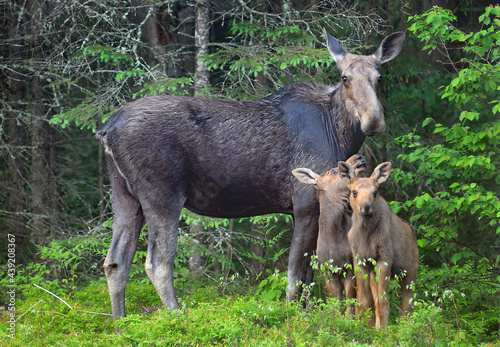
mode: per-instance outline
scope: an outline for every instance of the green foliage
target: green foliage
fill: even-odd
[[[98,119],[102,118],[103,121],[110,117],[114,109],[108,105],[101,105],[96,102],[95,98],[89,96],[77,106],[63,113],[57,114],[52,117],[49,122],[52,125],[59,125],[62,129],[74,124],[81,129],[90,128],[94,133],[97,129]]]
[[[497,336],[486,334],[485,323],[475,319],[459,327],[446,311],[452,306],[445,307],[439,302],[434,303],[427,299],[417,301],[415,309],[409,318],[395,320],[384,333],[366,327],[368,316],[357,319],[344,315],[340,309],[342,304],[336,300],[323,301],[313,298],[307,308],[298,303],[287,304],[283,299],[272,300],[268,297],[243,295],[220,296],[220,288],[211,286],[199,289],[183,301],[181,310],[172,312],[164,309],[157,310],[159,302],[152,285],[145,285],[133,280],[128,286],[126,308],[129,316],[115,323],[108,314],[110,307],[106,285],[95,282],[83,289],[73,291],[71,296],[62,297],[74,308],[69,308],[59,300],[34,288],[24,291],[24,298],[17,303],[18,311],[15,339],[6,340],[9,346],[43,345],[64,346],[72,345],[85,346],[105,345],[110,346],[232,346],[236,345],[259,346],[358,346],[362,345],[391,346],[397,345],[406,346],[464,346],[468,345],[487,346],[499,341]],[[0,337],[6,339],[7,317],[2,317],[0,325]],[[113,332],[113,327],[120,327],[123,333],[118,335]],[[498,310],[485,312],[484,318],[489,314],[498,314]],[[462,303],[456,300],[456,305],[460,307]],[[450,301],[448,296],[442,300]]]
[[[85,56],[89,56],[94,57],[98,56],[100,61],[105,63],[112,62],[117,64],[122,63],[127,64],[133,67],[134,61],[132,55],[116,49],[112,47],[106,47],[102,45],[91,45],[86,47],[73,58],[76,60],[82,60]]]
[[[412,24],[409,29],[422,41],[426,43],[424,49],[440,51],[451,60],[456,71],[456,77],[442,89],[441,98],[450,101],[460,112],[457,120],[448,120],[450,125],[439,123],[428,117],[423,123],[424,130],[434,124],[431,134],[433,143],[413,132],[396,139],[405,152],[398,157],[411,165],[412,171],[397,171],[395,177],[403,188],[413,186],[421,188],[419,195],[399,207],[407,210],[416,209],[410,221],[418,226],[420,235],[419,244],[432,259],[432,253],[442,261],[461,264],[471,260],[477,262],[486,259],[489,271],[493,271],[498,263],[497,253],[494,247],[498,245],[500,206],[497,187],[500,182],[500,121],[494,116],[499,106],[497,87],[500,83],[500,67],[495,62],[499,57],[498,11],[500,7],[489,7],[480,19],[483,23],[483,29],[475,33],[465,34],[453,26],[454,16],[450,11],[435,7],[423,14],[408,18]],[[453,62],[448,45],[449,41],[460,45],[463,54],[458,62]]]
[[[440,270],[421,265],[416,291],[418,298],[414,312],[408,319],[397,319],[393,311],[388,332],[380,332],[366,327],[370,314],[354,319],[343,313],[346,303],[335,300],[320,300],[316,294],[317,283],[303,288],[307,298],[306,309],[298,302],[287,304],[285,300],[287,281],[286,272],[275,270],[254,287],[248,285],[242,277],[232,276],[211,281],[206,277],[203,285],[196,284],[197,288],[186,289],[194,282],[175,281],[182,310],[171,312],[160,308],[161,302],[152,284],[135,275],[128,283],[125,303],[128,316],[117,323],[108,315],[111,311],[106,281],[102,278],[82,286],[74,278],[75,273],[89,253],[102,253],[101,242],[90,239],[86,241],[52,242],[51,246],[39,250],[40,257],[54,265],[59,281],[52,282],[46,279],[48,267],[33,267],[32,275],[38,270],[41,275],[40,280],[25,273],[17,278],[18,282],[33,280],[68,303],[72,308],[48,293],[30,285],[20,285],[16,297],[16,331],[14,340],[8,340],[8,345],[21,346],[41,344],[59,346],[75,345],[90,346],[98,345],[115,346],[132,345],[161,346],[210,345],[287,346],[291,344],[299,346],[346,346],[372,345],[383,346],[406,345],[485,345],[498,340],[497,332],[499,309],[496,301],[484,300],[488,296],[496,296],[498,291],[490,282],[499,280],[488,273],[488,263],[477,266],[471,262],[462,267],[444,265]],[[9,315],[3,315],[0,320],[0,338],[8,339]],[[400,300],[391,289],[390,301],[394,311]],[[240,294],[222,295],[229,285],[238,289]],[[190,274],[179,276],[178,269],[185,267],[182,253],[176,266],[178,279]],[[113,327],[121,327],[122,334],[114,335]],[[135,261],[140,262],[145,253],[141,252]],[[472,279],[474,286],[463,287]],[[187,238],[178,245],[181,251]],[[148,236],[144,231],[140,243]]]
[[[259,298],[263,301],[273,301],[278,299],[283,301],[286,297],[285,293],[286,294],[285,290],[287,285],[287,273],[276,270],[272,273],[268,268],[267,272],[269,276],[265,279],[261,280],[257,287],[254,297]]]
[[[210,70],[227,68],[230,75],[237,76],[242,74],[252,76],[257,79],[258,74],[279,76],[281,70],[286,70],[289,66],[295,68],[300,67],[308,70],[322,68],[328,68],[334,64],[327,50],[322,47],[317,49],[313,47],[318,45],[317,39],[311,35],[304,32],[296,25],[285,27],[278,26],[271,29],[255,22],[244,22],[234,21],[231,28],[232,35],[245,35],[250,40],[261,40],[267,42],[269,46],[265,52],[258,50],[257,55],[249,54],[252,50],[247,47],[236,49],[220,50],[206,57],[206,64]]]
[[[332,34],[341,38],[348,38],[343,44],[347,50],[361,49],[366,33],[377,29],[380,19],[374,12],[360,13],[355,6],[321,0],[304,7],[297,6],[293,9],[290,3],[286,2],[280,7],[279,12],[267,15],[268,7],[263,3],[248,4],[244,13],[231,19],[228,38],[231,43],[223,45],[207,56],[203,58],[207,67],[216,77],[213,87],[226,97],[241,99],[255,98],[264,95],[292,82],[305,80],[310,81],[327,82],[337,74],[333,61],[324,44],[325,40],[323,30],[327,30]],[[324,10],[336,6],[343,7],[341,12]]]
[[[186,95],[185,87],[190,86],[194,83],[193,79],[189,77],[182,77],[180,78],[168,78],[154,81],[146,82],[139,92],[133,94],[133,99],[140,97],[151,95],[155,95],[162,94],[166,92],[172,95]],[[143,73],[145,71],[139,70]]]

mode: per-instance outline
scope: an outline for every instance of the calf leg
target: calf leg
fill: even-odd
[[[379,264],[383,261],[379,261],[376,268],[376,272],[371,274],[370,281],[370,285],[375,306],[375,319],[376,317],[375,325],[378,330],[387,328],[389,315],[390,311],[390,306],[389,302],[388,295],[390,280],[391,270],[390,266],[383,264]]]
[[[355,280],[351,277],[353,277],[352,274],[348,273],[346,278],[343,279],[343,282],[345,290],[346,299],[355,299],[356,297],[356,293]],[[348,304],[348,308],[347,312],[350,316],[355,314],[355,307],[356,307],[354,303]]]
[[[409,313],[413,306],[414,293],[413,292],[413,286],[417,278],[416,273],[409,273],[401,280],[402,300],[402,304],[401,309],[399,315],[401,317]]]
[[[371,290],[370,292],[370,272],[367,268],[355,266],[356,285],[357,297],[358,302],[360,305],[356,306],[355,313],[356,311],[356,315],[360,315],[368,310],[372,310],[374,303]],[[372,318],[368,325],[369,327],[373,327],[375,324],[375,316],[376,315],[372,314]]]
[[[155,204],[153,209],[151,205],[144,206],[144,212],[148,226],[148,250],[145,267],[146,272],[151,280],[164,305],[171,310],[179,309],[179,304],[175,295],[173,280],[174,263],[177,245],[179,217],[184,201],[178,198],[174,204],[173,200],[164,199],[172,204],[171,205],[162,207]]]
[[[141,228],[144,222],[141,206],[138,200],[129,193],[126,182],[119,173],[112,159],[108,156],[108,169],[112,190],[113,222],[113,235],[110,247],[106,258],[103,264],[107,280],[110,296],[113,318],[116,320],[125,315],[125,291],[132,262],[134,257]]]
[[[327,293],[330,298],[336,298],[341,301],[342,295],[342,285],[341,281],[338,277],[337,275],[332,275],[334,276],[325,277],[325,285]]]

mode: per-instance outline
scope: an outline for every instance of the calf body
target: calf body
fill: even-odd
[[[345,53],[336,40],[327,34],[327,46],[346,80],[333,86],[305,83],[293,84],[260,100],[240,102],[222,99],[196,98],[162,95],[143,98],[130,103],[114,113],[97,134],[105,148],[112,191],[114,221],[112,242],[104,264],[115,320],[125,314],[124,301],[125,289],[141,226],[146,220],[149,232],[146,271],[165,305],[171,309],[179,308],[173,286],[173,267],[177,243],[179,215],[183,206],[199,214],[217,217],[234,218],[271,213],[293,214],[295,224],[289,259],[287,300],[292,300],[301,292],[297,282],[307,283],[311,273],[305,253],[312,254],[316,246],[319,209],[314,189],[292,181],[290,172],[293,168],[305,166],[323,172],[357,152],[363,143],[366,134],[371,135],[385,130],[383,110],[375,91],[379,81],[378,66],[399,54],[404,37],[404,33],[395,33],[386,38],[372,56],[359,56]]]
[[[375,312],[371,325],[384,329],[387,327],[390,309],[388,298],[389,285],[391,276],[401,276],[402,304],[400,312],[402,316],[411,310],[413,295],[413,283],[417,280],[418,266],[418,248],[416,239],[411,227],[394,214],[388,204],[377,192],[378,186],[390,176],[391,164],[387,162],[378,165],[370,178],[357,178],[354,169],[347,163],[339,162],[339,173],[346,181],[351,192],[350,201],[353,210],[352,215],[352,226],[348,234],[348,238],[354,258],[358,302],[364,305],[360,309],[365,310],[374,306]]]
[[[329,297],[341,299],[344,292],[347,299],[357,298],[354,281],[353,258],[348,239],[348,233],[352,225],[350,217],[345,208],[348,202],[350,192],[346,182],[342,180],[338,173],[337,167],[328,171],[322,176],[307,168],[299,168],[292,171],[295,177],[301,182],[314,185],[316,187],[320,210],[319,221],[319,230],[316,251],[319,263],[326,266],[325,286]],[[357,154],[350,157],[346,162],[355,168],[357,174],[363,172],[366,166],[365,160],[363,156]],[[348,312],[354,314],[355,306],[351,303]]]

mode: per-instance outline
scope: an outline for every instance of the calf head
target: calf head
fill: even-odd
[[[306,168],[299,168],[292,170],[292,174],[300,181],[307,184],[313,184],[318,190],[318,194],[321,194],[325,192],[330,194],[337,195],[344,193],[348,193],[348,189],[346,183],[341,178],[338,173],[339,171],[337,166],[327,172],[323,175],[319,175],[310,169]],[[356,154],[348,158],[347,162],[357,176],[358,175],[365,171],[366,165],[365,159],[362,155]]]
[[[371,136],[377,133],[384,132],[386,127],[383,107],[377,97],[376,90],[382,81],[382,77],[378,71],[380,66],[396,57],[401,51],[405,36],[404,32],[396,32],[386,37],[378,48],[373,54],[368,56],[351,54],[345,52],[338,42],[330,35],[325,31],[328,50],[335,61],[341,74],[341,93],[347,112],[359,122],[362,130],[366,135]]]
[[[346,182],[348,187],[351,191],[350,202],[354,213],[364,218],[369,219],[373,217],[376,203],[377,201],[377,189],[382,182],[386,181],[390,174],[392,166],[390,162],[385,162],[377,166],[369,178],[358,178],[354,169],[350,164],[343,162],[339,162],[339,176]]]

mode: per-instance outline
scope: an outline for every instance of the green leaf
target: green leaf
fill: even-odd
[[[422,124],[423,127],[427,126],[432,120],[433,119],[429,117],[425,119]]]

